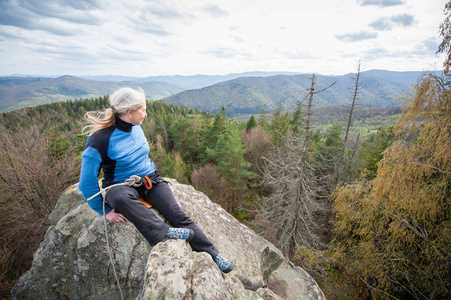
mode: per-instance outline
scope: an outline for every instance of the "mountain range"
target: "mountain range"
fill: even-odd
[[[121,87],[128,86],[133,88],[137,88],[141,87],[145,92],[147,96],[153,99],[160,99],[185,90],[164,82],[147,82],[139,84],[129,81],[102,81],[92,80],[66,75],[57,78],[35,77],[0,77],[0,112],[3,112],[24,107],[73,99],[77,99],[94,98],[110,94]]]
[[[141,78],[110,76],[88,76],[78,77],[66,75],[57,77],[26,77],[16,76],[0,77],[0,112],[46,103],[76,99],[92,98],[106,95],[123,86],[129,86],[133,88],[141,87],[149,99],[159,100],[174,104],[178,104],[214,113],[225,107],[228,117],[234,117],[247,114],[257,114],[262,110],[269,112],[276,110],[278,105],[282,105],[282,110],[292,110],[296,104],[305,100],[311,85],[311,74],[299,74],[283,72],[250,72],[224,75],[164,76],[154,76]],[[379,106],[386,107],[401,105],[394,100],[411,89],[412,85],[420,78],[422,72],[399,72],[380,70],[369,70],[361,73],[358,104],[366,106]],[[330,88],[316,94],[313,101],[315,106],[351,103],[355,74],[346,74],[339,76],[316,75],[315,91],[320,91],[333,84]]]

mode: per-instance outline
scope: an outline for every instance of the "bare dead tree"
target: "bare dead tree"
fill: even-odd
[[[353,97],[352,101],[348,120],[345,135],[343,142],[343,146],[337,167],[334,185],[335,189],[337,185],[339,180],[340,175],[340,171],[342,164],[346,148],[346,144],[348,139],[349,133],[350,128],[352,123],[352,118],[353,112],[357,98],[358,98],[359,91],[361,87],[360,77],[361,75],[361,62],[359,59],[357,67],[357,72],[354,81]]]
[[[349,132],[352,122],[352,117],[355,104],[358,98],[359,92],[361,88],[360,75],[361,77],[361,61],[359,60],[357,64],[357,72],[354,79],[353,97],[352,99],[345,135],[343,140],[343,144],[336,169],[334,184],[333,189],[334,191],[337,187],[339,182],[341,169],[343,163],[344,155],[345,157],[346,145],[348,140]],[[326,238],[326,242],[330,242],[331,234],[330,221],[332,214],[332,210],[334,201],[332,196],[329,201],[329,204],[325,220],[324,226]]]
[[[312,82],[310,90],[308,94],[309,98],[309,102],[307,108],[307,120],[306,118],[304,137],[303,147],[301,163],[304,163],[306,158],[307,151],[307,147],[310,139],[311,119],[312,112],[311,111],[312,106],[313,102],[313,96],[331,87],[335,84],[335,82],[323,89],[317,92],[315,92],[315,88],[314,86],[316,82],[316,77],[313,73],[311,78]],[[297,106],[302,105],[302,101],[301,101],[296,104],[299,105]]]
[[[311,116],[311,110],[313,99],[315,87],[314,86],[316,82],[316,78],[314,74],[312,74],[312,76],[311,81],[312,79],[311,88],[309,94],[309,100],[307,112],[307,117],[305,127],[305,134],[303,146],[303,152],[301,162],[302,165],[305,160],[307,151],[307,147],[309,139],[310,128]],[[300,104],[301,103],[297,104],[300,105]]]
[[[311,88],[308,95],[307,118],[303,132],[297,133],[290,130],[282,138],[284,142],[282,147],[274,146],[271,157],[264,157],[263,176],[263,184],[271,188],[271,193],[267,196],[263,197],[259,204],[258,210],[261,220],[258,224],[262,230],[263,234],[275,242],[278,247],[289,257],[293,257],[299,245],[316,248],[321,247],[320,233],[322,216],[326,208],[324,200],[321,196],[324,189],[321,176],[317,171],[315,153],[309,150],[311,122],[311,109],[315,92],[316,75],[313,75]],[[297,105],[303,105],[300,100]]]
[[[315,247],[319,247],[318,231],[317,233],[318,223],[317,216],[318,212],[324,210],[324,204],[317,201],[318,188],[322,186],[319,183],[319,179],[315,176],[314,167],[308,163],[308,155],[303,163],[302,158],[299,154],[302,150],[302,144],[299,143],[299,139],[289,133],[285,140],[286,142],[285,147],[274,148],[275,152],[271,158],[265,158],[265,170],[262,183],[271,188],[271,194],[263,198],[259,207],[259,214],[266,222],[260,224],[264,232],[275,241],[276,245],[290,257],[292,257],[298,245],[302,244],[308,246]]]

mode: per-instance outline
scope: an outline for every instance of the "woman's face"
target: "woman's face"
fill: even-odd
[[[145,104],[136,110],[135,111],[129,110],[130,114],[129,113],[131,123],[134,125],[141,125],[144,119],[147,115],[146,110],[146,103],[143,103]]]

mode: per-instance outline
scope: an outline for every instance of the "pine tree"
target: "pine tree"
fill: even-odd
[[[344,144],[342,136],[343,131],[343,127],[339,123],[335,123],[330,127],[326,130],[324,138],[317,144],[317,160],[323,162],[319,165],[321,166],[320,172],[325,176],[332,178],[337,170],[337,164]],[[333,189],[333,183],[330,179],[327,189],[331,192]]]
[[[226,120],[220,112],[215,114],[212,124],[206,124],[205,129],[205,135],[201,142],[200,146],[202,150],[200,159],[201,165],[205,164],[211,159],[207,153],[207,148],[211,149],[215,149],[218,141],[220,137],[226,129],[227,124]]]
[[[283,139],[282,137],[286,135],[290,128],[290,124],[292,121],[290,116],[288,112],[284,113],[282,111],[282,106],[280,102],[276,111],[272,113],[272,117],[269,129],[273,137],[274,141],[273,141],[275,145],[280,146],[283,144]]]
[[[253,128],[257,127],[257,123],[255,119],[254,115],[251,115],[251,116],[246,124],[246,131],[248,132]]]
[[[269,124],[267,120],[266,113],[264,109],[262,109],[259,114],[259,118],[258,125],[264,129],[268,131],[269,127]]]
[[[291,129],[294,133],[299,133],[302,127],[303,117],[302,112],[302,108],[299,104],[294,111],[292,119],[290,123]]]
[[[355,171],[361,174],[355,174],[361,176],[367,179],[373,179],[377,176],[378,164],[383,157],[383,152],[393,143],[394,139],[394,126],[389,126],[389,127],[381,129],[374,138],[374,140],[363,145],[357,154],[360,166]]]
[[[179,117],[174,120],[169,130],[172,142],[173,142],[175,150],[179,151],[183,159],[189,163],[192,168],[200,162],[200,145],[204,130],[203,129],[201,119],[199,116],[190,116],[188,117]]]
[[[236,213],[240,205],[240,201],[244,199],[244,195],[248,189],[248,185],[249,181],[255,178],[257,175],[249,170],[251,164],[244,159],[244,155],[248,150],[241,140],[241,131],[240,127],[232,123],[225,130],[220,136],[214,149],[207,149],[209,156],[216,162],[218,170],[227,184],[230,191],[227,201],[224,205],[226,210],[231,213]]]

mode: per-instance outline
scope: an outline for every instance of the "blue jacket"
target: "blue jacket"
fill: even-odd
[[[132,175],[144,176],[149,175],[155,172],[155,166],[153,162],[149,157],[149,145],[140,125],[133,125],[116,118],[116,123],[111,127],[97,131],[90,136],[87,141],[86,146],[82,154],[82,160],[79,185],[79,188],[84,198],[87,199],[99,192],[98,179],[101,169],[105,175],[102,184],[104,187],[112,183],[122,183]],[[101,215],[103,215],[103,200],[101,194],[87,202],[91,208]],[[111,212],[111,207],[105,205],[105,213]]]

